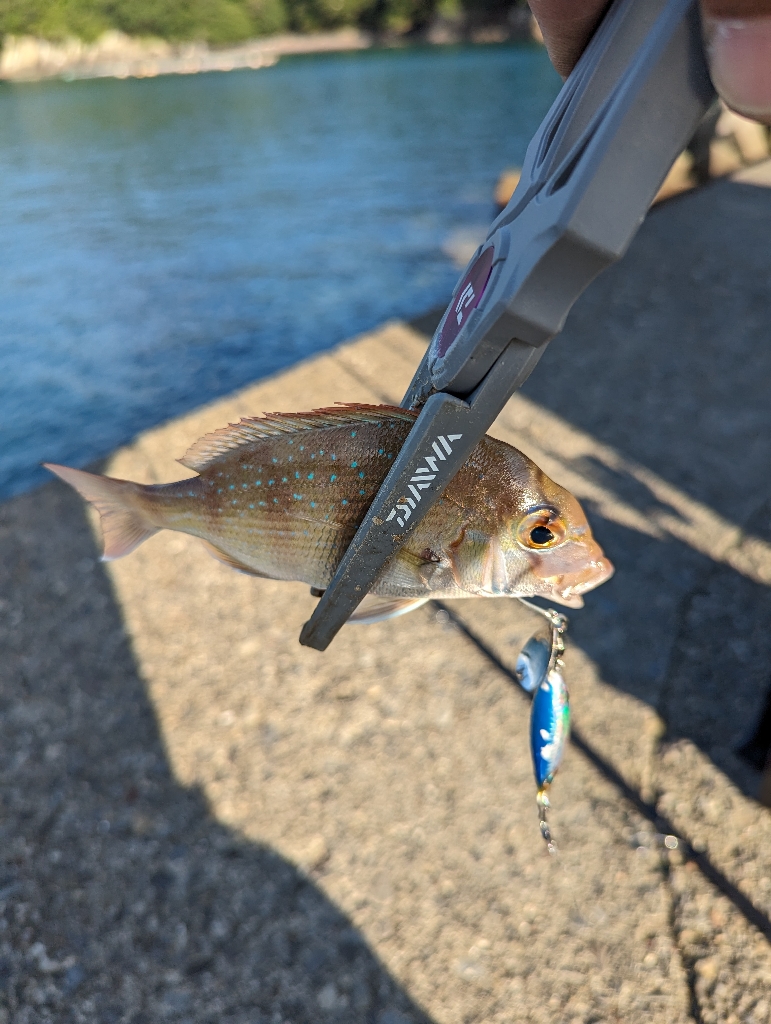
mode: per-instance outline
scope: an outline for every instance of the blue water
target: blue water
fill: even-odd
[[[446,300],[459,271],[443,248],[455,231],[481,228],[492,218],[491,190],[502,167],[521,162],[528,141],[560,85],[542,49],[508,46],[385,51],[288,59],[269,69],[149,80],[60,82],[0,86],[0,388],[0,497],[19,492],[47,478],[37,465],[43,459],[84,466],[142,430],[396,316],[411,317]]]

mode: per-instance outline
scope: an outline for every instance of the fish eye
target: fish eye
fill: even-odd
[[[538,546],[543,546],[549,544],[554,538],[554,533],[546,526],[542,525],[538,525],[531,530],[530,535],[530,539],[532,543]]]
[[[521,545],[529,549],[544,549],[553,547],[565,540],[566,533],[565,524],[558,514],[552,508],[541,508],[532,511],[524,516],[517,529],[517,539]]]

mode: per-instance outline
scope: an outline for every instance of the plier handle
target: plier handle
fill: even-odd
[[[302,644],[324,650],[373,585],[386,563],[439,497],[509,399],[530,375],[549,342],[562,328],[573,303],[594,277],[625,253],[673,161],[684,148],[715,97],[703,49],[697,0],[615,0],[529,145],[518,187],[466,268],[401,405],[421,412],[299,640]]]

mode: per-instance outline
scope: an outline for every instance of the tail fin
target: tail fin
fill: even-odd
[[[54,464],[43,465],[71,486],[100,512],[104,544],[103,560],[113,560],[128,554],[144,541],[157,532],[158,528],[150,522],[141,500],[141,485],[131,482],[97,475],[71,468]]]

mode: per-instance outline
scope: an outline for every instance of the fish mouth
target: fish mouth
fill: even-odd
[[[550,595],[554,600],[568,607],[577,608],[583,607],[584,603],[582,595],[606,582],[614,573],[614,567],[608,558],[604,556],[593,560],[587,564],[579,571],[544,578],[545,582],[552,584]]]

